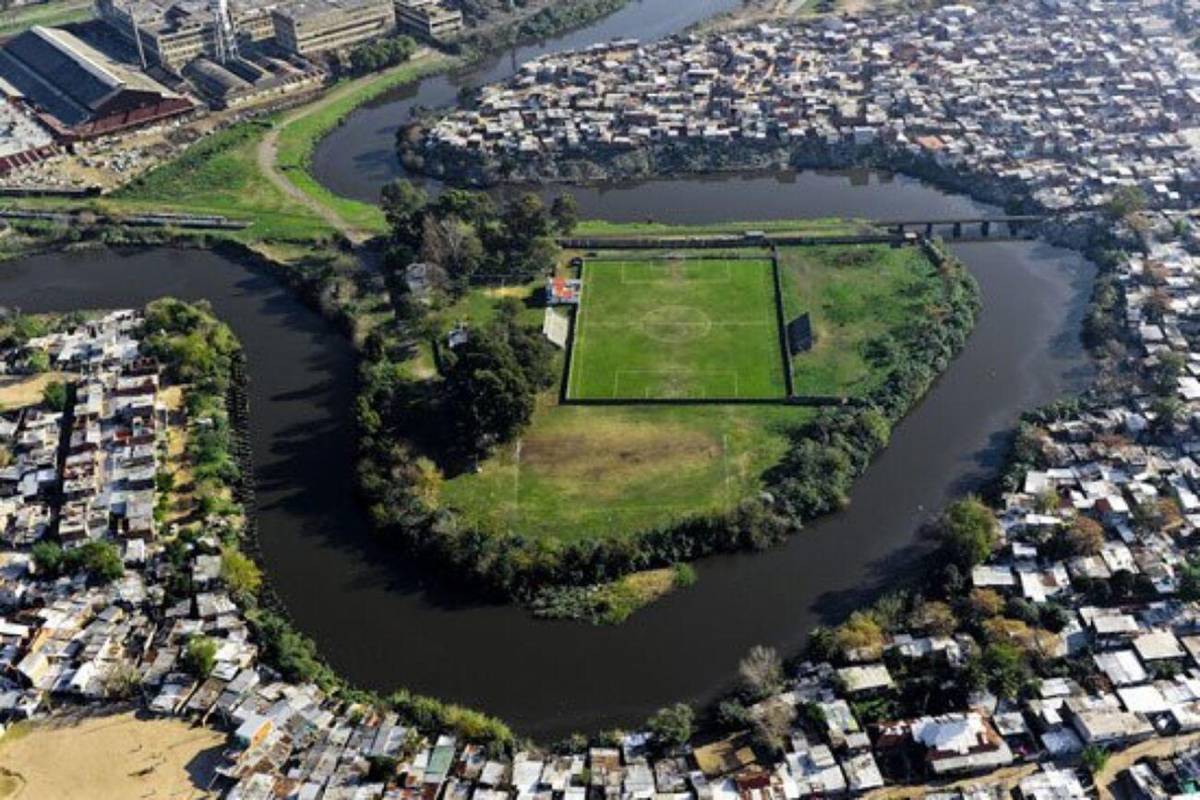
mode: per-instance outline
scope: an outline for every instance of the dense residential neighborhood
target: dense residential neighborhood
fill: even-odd
[[[1200,408],[1190,315],[1197,302],[1192,235],[1168,233],[1143,256],[1128,258],[1115,278],[1125,298],[1123,339],[1138,367],[1161,381],[1118,402],[1087,402],[1031,418],[1019,434],[1019,484],[1005,495],[991,555],[963,575],[961,591],[985,611],[991,642],[980,641],[926,607],[889,627],[857,615],[835,633],[829,661],[809,660],[760,680],[753,702],[740,711],[747,730],[689,742],[690,715],[677,742],[658,716],[641,732],[608,734],[601,743],[569,742],[550,750],[488,747],[457,731],[430,729],[359,696],[286,681],[266,661],[238,602],[220,544],[229,522],[209,514],[206,533],[181,539],[154,513],[173,416],[159,365],[147,355],[141,314],[115,311],[23,342],[0,356],[7,372],[19,375],[41,369],[73,377],[58,409],[54,390],[37,403],[4,412],[2,621],[4,686],[0,710],[7,722],[42,715],[61,705],[139,697],[149,712],[221,727],[230,734],[219,786],[236,798],[380,798],[612,797],[781,798],[861,793],[890,784],[985,776],[998,768],[1028,765],[1017,783],[1019,797],[1088,797],[1080,756],[1200,731],[1200,597],[1189,543],[1200,520],[1200,482],[1193,419]],[[988,680],[958,707],[910,717],[891,717],[915,676],[941,676],[953,686],[1006,637],[1052,671],[1006,689]],[[1192,756],[1179,756],[1181,766],[1142,760],[1123,779],[1149,797],[1180,776]],[[1081,528],[1081,518],[1096,525],[1063,553],[1058,534]],[[772,654],[758,654],[768,673],[781,669]],[[57,563],[45,550],[49,541],[60,543]]]
[[[762,26],[710,38],[682,37],[646,47],[623,41],[530,63],[510,83],[482,89],[477,106],[438,121],[407,154],[431,172],[452,173],[451,160],[467,157],[463,178],[599,176],[654,169],[631,155],[697,145],[695,168],[749,166],[769,161],[835,163],[875,152],[894,164],[985,180],[981,194],[1029,196],[1040,208],[1078,211],[1112,236],[1085,330],[1101,364],[1092,392],[1028,414],[1017,431],[1008,468],[988,501],[960,499],[935,526],[943,537],[939,572],[811,635],[807,650],[787,663],[769,648],[754,648],[739,665],[739,688],[702,718],[682,704],[665,708],[635,730],[574,737],[558,744],[500,740],[466,724],[451,725],[421,703],[386,700],[332,680],[301,680],[253,615],[260,610],[248,522],[223,486],[239,469],[215,456],[203,477],[213,484],[185,526],[172,507],[203,442],[230,423],[196,398],[204,380],[164,357],[192,358],[204,336],[169,347],[141,311],[62,317],[52,330],[12,336],[0,351],[0,387],[40,380],[40,396],[0,408],[0,724],[48,718],[65,708],[135,706],[143,713],[216,728],[228,736],[212,791],[237,800],[659,800],[792,800],[902,788],[945,798],[1095,798],[1115,778],[1129,797],[1160,798],[1195,793],[1200,780],[1200,238],[1186,213],[1200,181],[1200,62],[1182,25],[1194,10],[1178,4],[1022,0],[978,9],[958,5],[900,19],[829,18],[808,28]],[[578,303],[580,285],[551,278],[544,286],[552,304]],[[415,262],[404,271],[414,298],[434,271]],[[565,323],[551,323],[546,335],[565,342]]]
[[[1187,30],[1192,13],[1185,4],[1159,1],[1023,0],[986,6],[946,5],[931,12],[827,19],[797,27],[765,25],[711,36],[681,36],[649,44],[620,41],[527,62],[511,81],[482,88],[476,106],[450,113],[401,149],[409,164],[429,173],[487,183],[509,178],[594,179],[726,169],[866,163],[914,167],[983,180],[974,192],[1001,200],[1018,187],[1047,209],[1096,207],[1117,184],[1139,184],[1162,206],[1182,207],[1196,190],[1200,164],[1197,115],[1200,110],[1200,63]]]

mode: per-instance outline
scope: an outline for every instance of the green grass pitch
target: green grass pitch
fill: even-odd
[[[569,399],[779,399],[786,395],[771,262],[765,259],[743,260],[660,259],[619,261],[588,261],[583,269],[583,293],[577,313],[567,395]]]

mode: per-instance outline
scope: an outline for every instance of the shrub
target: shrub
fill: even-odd
[[[985,560],[992,552],[998,536],[999,526],[991,510],[979,498],[971,496],[952,503],[943,513],[937,524],[937,531],[945,554],[948,560],[965,569],[971,569]]]
[[[188,641],[181,658],[182,665],[188,673],[201,680],[207,678],[215,667],[217,647],[216,642],[207,636],[194,636]]]
[[[660,709],[647,721],[647,726],[659,743],[665,746],[675,746],[684,744],[689,741],[692,735],[694,716],[694,711],[690,706],[684,703],[678,703]]]
[[[777,652],[771,647],[755,645],[739,663],[738,672],[743,689],[749,697],[759,699],[777,693],[782,686],[783,678],[782,662]]]

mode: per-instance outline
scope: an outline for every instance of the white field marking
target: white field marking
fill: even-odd
[[[626,267],[633,264],[658,266],[656,261],[636,262],[628,262],[622,261],[620,273],[621,283],[628,285],[660,284],[667,282],[667,278],[654,277],[643,279],[630,279],[627,274]],[[733,278],[732,271],[732,265],[727,261],[723,261],[724,273],[714,277],[697,278],[684,276],[683,280],[688,283],[709,284],[724,284],[732,282]],[[665,267],[678,262],[662,261]],[[696,263],[705,263],[701,261]]]
[[[770,319],[766,321],[715,321],[703,322],[699,321],[659,322],[650,323],[651,326],[692,327],[757,327],[774,326],[774,321]],[[590,323],[591,327],[602,328],[629,328],[631,323],[627,321],[600,321]],[[768,310],[769,315],[773,316],[773,311]]]
[[[643,375],[680,376],[691,377],[695,376],[732,375],[735,397],[739,391],[738,370],[698,370],[683,368],[663,368],[661,369],[618,369],[614,371],[614,397],[622,397],[620,389],[622,375],[630,376]],[[702,386],[697,388],[698,396],[693,395],[693,399],[704,399],[707,395],[707,390]],[[651,386],[646,385],[643,389],[643,397],[649,399]]]
[[[576,312],[574,340],[572,344],[571,363],[571,371],[569,376],[568,391],[568,397],[578,397],[581,369],[581,356],[583,351],[584,321],[584,307],[589,295],[586,277],[581,288],[581,298]],[[585,268],[584,276],[588,275]]]
[[[514,480],[513,493],[514,491],[513,501],[514,515],[513,524],[516,525],[520,523],[520,503],[519,496],[522,446],[522,439],[518,438],[515,445],[514,460],[515,458]]]

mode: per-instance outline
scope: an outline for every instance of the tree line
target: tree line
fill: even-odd
[[[776,544],[809,520],[845,506],[853,481],[887,442],[892,425],[912,406],[965,343],[979,306],[977,286],[965,268],[937,252],[943,290],[939,309],[869,347],[876,368],[886,369],[886,377],[862,407],[831,409],[794,432],[783,462],[766,474],[766,492],[721,515],[701,514],[636,536],[570,542],[485,532],[466,525],[436,502],[437,467],[421,454],[448,446],[431,431],[465,444],[475,458],[510,438],[527,423],[537,387],[549,385],[549,376],[535,374],[537,366],[546,364],[541,336],[521,332],[510,309],[489,330],[468,330],[468,340],[450,360],[439,383],[415,379],[402,364],[420,340],[421,309],[414,307],[390,334],[377,333],[367,345],[358,410],[360,445],[359,479],[375,526],[385,536],[425,556],[454,576],[498,597],[529,602],[545,586],[605,584],[632,572],[690,561],[709,554],[763,548]],[[431,202],[408,189],[392,189],[393,245],[410,258],[423,244],[427,216],[458,209],[455,216],[474,231],[501,237],[497,247],[484,249],[497,267],[522,269],[522,260],[511,256],[544,234],[553,216],[543,209],[546,222],[522,225],[536,205],[527,198],[478,217],[475,210],[496,207],[470,191]],[[417,201],[393,202],[400,195]]]

